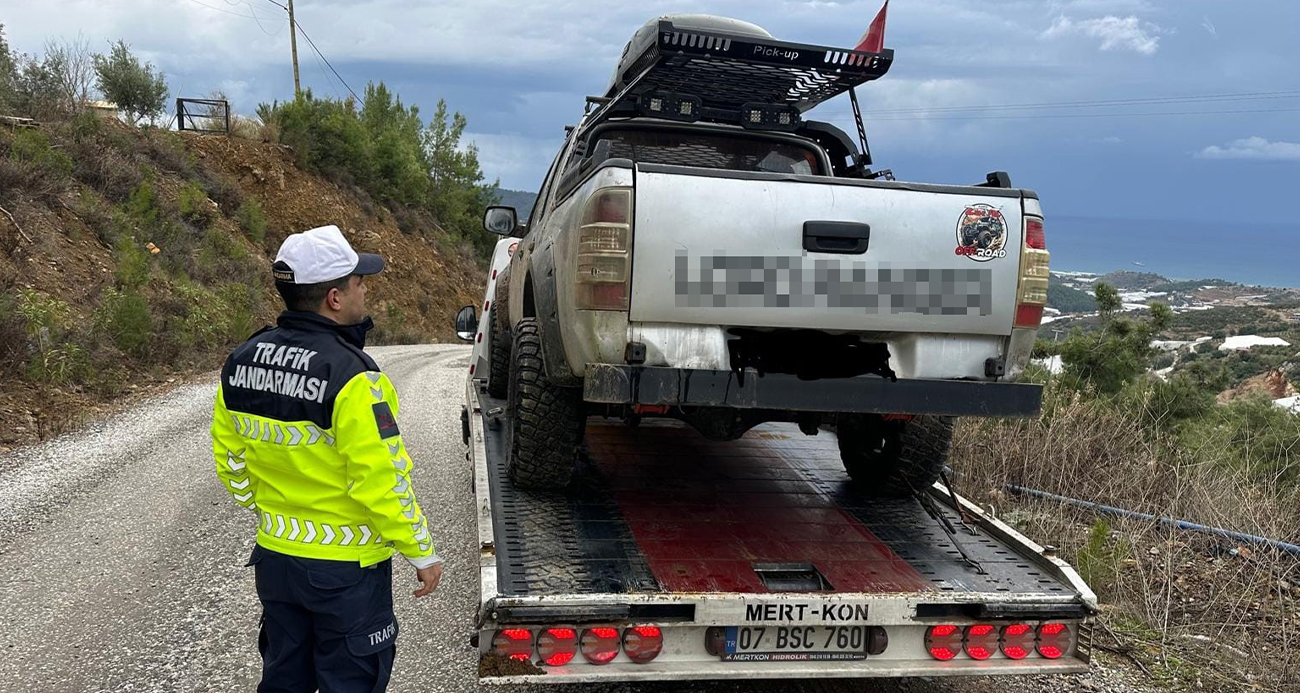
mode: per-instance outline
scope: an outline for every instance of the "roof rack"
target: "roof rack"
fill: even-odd
[[[649,111],[650,95],[667,95],[669,104],[690,110],[667,114],[671,119],[725,122],[747,125],[746,111],[757,104],[784,110],[791,118],[781,117],[781,124],[791,125],[802,113],[854,87],[885,75],[893,61],[893,51],[889,49],[876,53],[781,41],[761,36],[677,27],[670,19],[660,20],[657,35],[617,78],[603,98],[610,99],[587,118],[585,128],[613,116],[634,114],[661,115]]]

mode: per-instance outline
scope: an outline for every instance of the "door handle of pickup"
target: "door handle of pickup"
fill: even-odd
[[[803,227],[803,250],[815,252],[846,254],[861,254],[867,252],[870,235],[870,225],[865,223],[834,221],[805,221]]]

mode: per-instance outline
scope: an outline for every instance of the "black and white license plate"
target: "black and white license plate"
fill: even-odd
[[[721,658],[725,661],[837,661],[864,659],[866,655],[867,626],[745,626],[726,628],[725,648]]]

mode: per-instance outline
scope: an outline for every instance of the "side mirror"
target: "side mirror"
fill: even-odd
[[[478,325],[478,320],[474,306],[468,305],[459,311],[455,319],[455,331],[458,338],[464,341],[471,342],[474,340]]]
[[[483,223],[485,230],[496,235],[509,236],[514,233],[518,225],[518,218],[516,210],[512,207],[504,206],[491,206],[486,209]]]

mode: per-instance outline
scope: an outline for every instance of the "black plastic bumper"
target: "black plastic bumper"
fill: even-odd
[[[769,374],[759,377],[755,371],[745,371],[743,379],[736,372],[608,364],[588,364],[584,380],[584,400],[595,403],[699,406],[714,406],[792,411],[927,414],[980,417],[1036,417],[1041,409],[1042,386],[1033,384],[945,380],[890,380],[873,376],[840,379],[802,380],[793,375]]]

